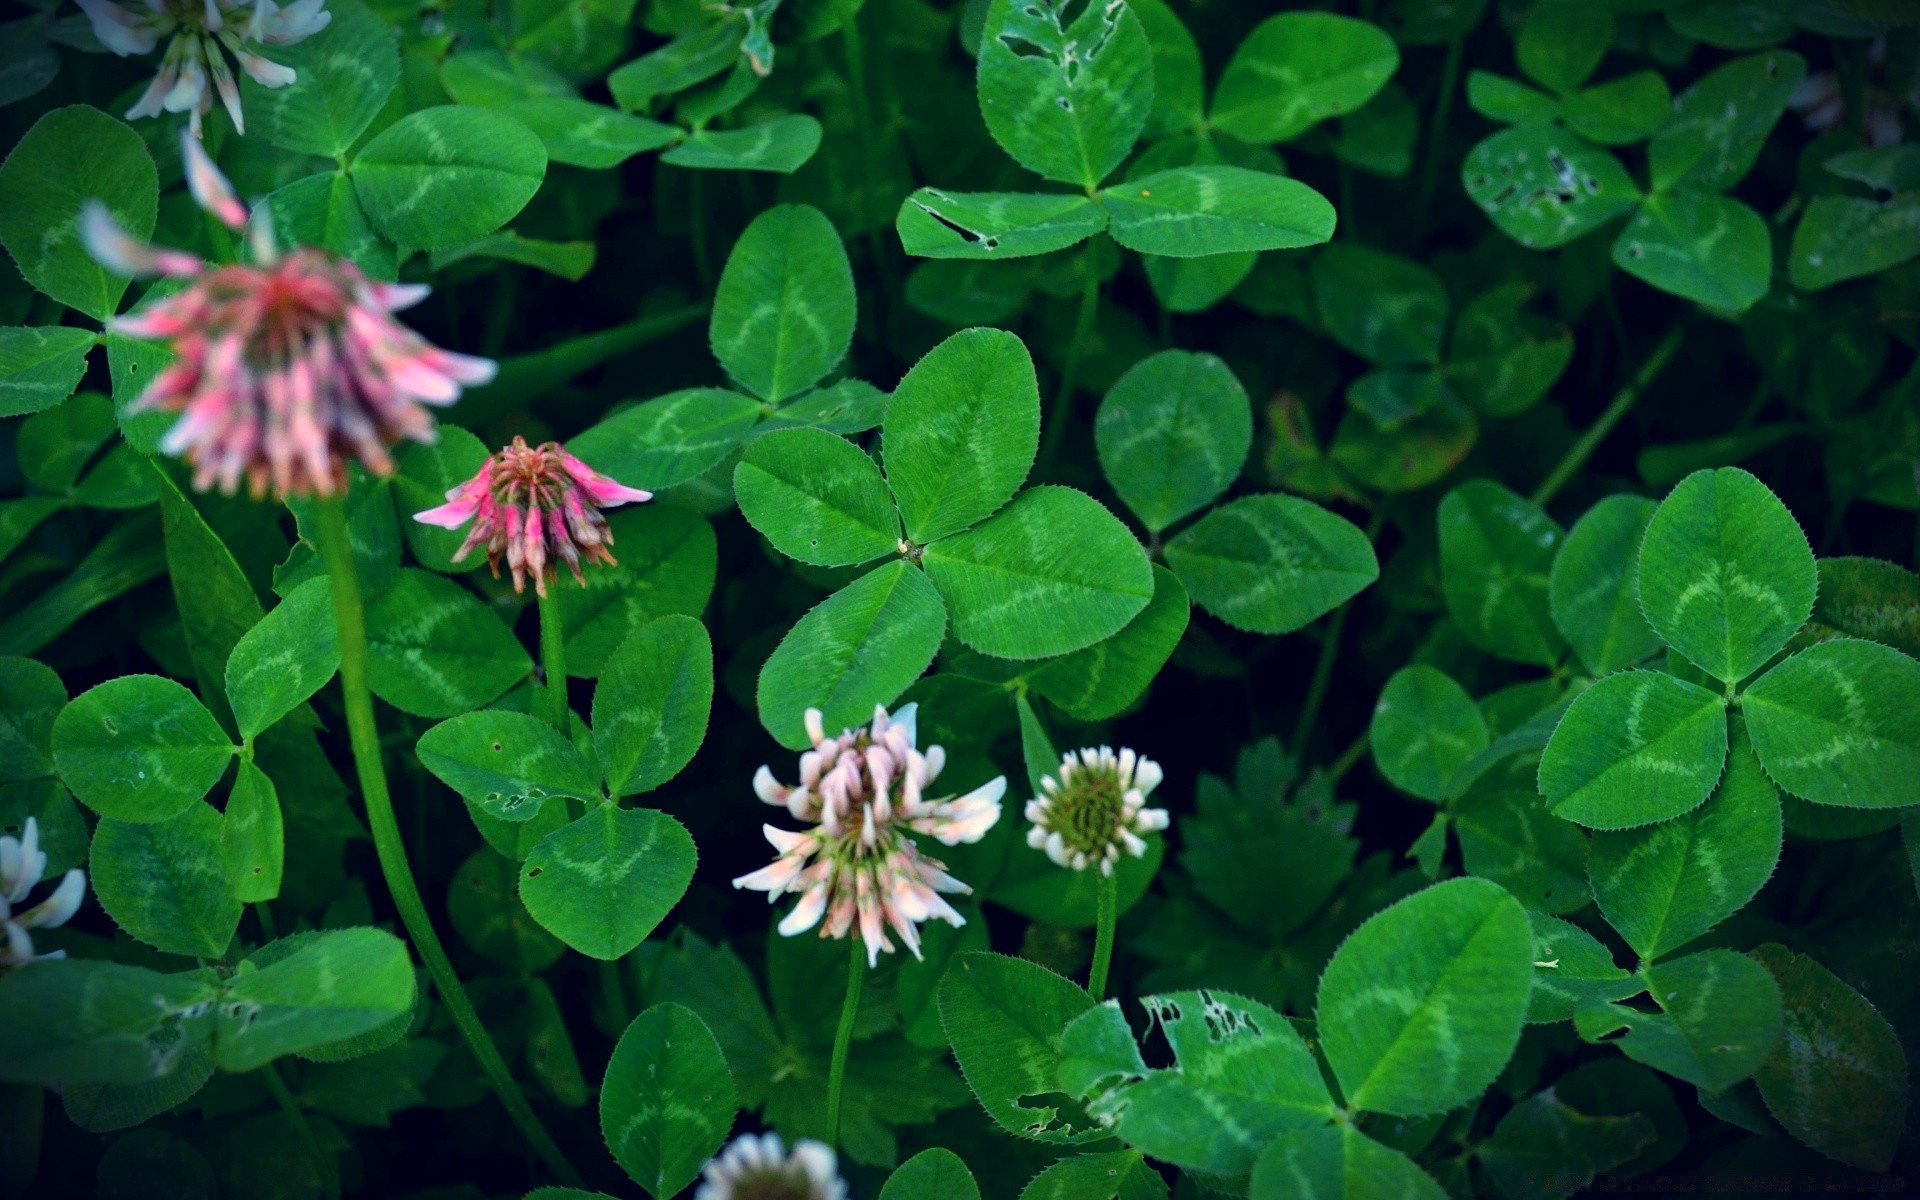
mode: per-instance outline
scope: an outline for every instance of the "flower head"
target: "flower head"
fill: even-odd
[[[847,1189],[837,1172],[835,1152],[816,1140],[799,1140],[789,1154],[776,1134],[747,1134],[735,1139],[706,1167],[694,1200],[847,1200]]]
[[[414,514],[417,521],[454,530],[473,520],[472,529],[452,560],[458,562],[476,547],[485,545],[490,568],[498,579],[501,555],[506,556],[517,592],[523,591],[526,577],[532,575],[538,595],[547,595],[547,584],[556,574],[553,558],[566,562],[576,579],[584,583],[580,560],[613,565],[613,535],[600,509],[652,499],[649,491],[627,487],[593,470],[554,441],[533,448],[517,435],[510,446],[489,457],[473,478],[445,493],[449,503]]]
[[[1138,858],[1145,853],[1144,835],[1167,828],[1169,819],[1166,810],[1145,808],[1145,798],[1163,779],[1159,765],[1124,748],[1117,754],[1108,746],[1065,753],[1057,772],[1042,778],[1043,795],[1028,802],[1024,814],[1032,824],[1027,836],[1028,846],[1044,851],[1057,864],[1080,871],[1096,863],[1103,874],[1111,875],[1122,852]]]
[[[120,57],[150,54],[164,38],[169,40],[155,77],[140,99],[124,114],[129,120],[166,112],[188,112],[190,132],[198,138],[216,90],[237,131],[245,132],[240,96],[230,59],[264,88],[277,88],[295,81],[296,71],[265,58],[255,47],[295,44],[327,27],[331,19],[323,0],[298,0],[283,8],[273,0],[143,0],[137,5],[125,5],[108,0],[76,0],[103,46]]]
[[[263,212],[250,215],[195,138],[182,136],[189,187],[201,206],[233,230],[249,229],[250,261],[216,267],[184,252],[148,246],[127,235],[97,201],[82,210],[81,232],[91,254],[111,270],[131,276],[160,275],[188,279],[184,289],[112,324],[125,336],[166,342],[177,358],[152,381],[133,407],[181,413],[160,446],[165,452],[186,456],[195,466],[194,487],[234,492],[243,476],[254,495],[334,494],[346,488],[346,462],[353,458],[378,475],[392,471],[388,447],[400,438],[433,442],[434,420],[422,405],[450,405],[465,386],[492,379],[493,362],[436,349],[391,316],[425,297],[425,286],[370,282],[352,262],[310,247],[279,255]]]
[[[734,887],[766,891],[771,901],[788,892],[800,893],[800,901],[778,927],[782,935],[795,936],[823,922],[821,937],[846,938],[857,920],[871,966],[882,951],[893,952],[888,928],[919,958],[918,923],[936,917],[956,927],[965,921],[940,895],[972,890],[946,873],[943,864],[921,853],[908,831],[927,835],[948,846],[978,841],[997,822],[1006,780],[1001,776],[958,798],[930,799],[924,794],[945,765],[943,748],[916,749],[916,706],[910,704],[891,716],[878,705],[871,725],[827,738],[820,710],[808,709],[804,718],[813,749],[800,755],[800,786],[780,785],[765,765],[755,774],[754,789],[765,803],[785,807],[794,818],[816,826],[807,833],[792,833],[767,824],[763,832],[778,853],[774,864],[734,880]]]
[[[29,816],[20,837],[0,837],[0,930],[5,934],[0,943],[0,968],[16,967],[41,959],[64,958],[64,950],[36,956],[29,929],[58,927],[70,919],[77,910],[85,894],[85,874],[78,868],[68,870],[53,891],[33,907],[16,914],[15,907],[23,903],[32,889],[42,881],[48,856],[39,849],[37,819]]]

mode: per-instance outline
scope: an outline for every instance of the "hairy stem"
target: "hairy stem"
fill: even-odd
[[[1534,503],[1545,506],[1585,463],[1602,440],[1625,415],[1678,349],[1682,341],[1683,326],[1675,325],[1643,362],[1639,370],[1621,389],[1595,422],[1570,448],[1530,498]]]
[[[571,742],[570,712],[567,695],[567,675],[563,623],[556,599],[551,596],[541,596],[538,601],[539,634],[545,685],[540,694],[540,716]]]
[[[1090,240],[1082,256],[1082,264],[1085,275],[1079,309],[1063,365],[1059,387],[1048,415],[1038,458],[1038,469],[1043,471],[1050,465],[1068,424],[1077,376],[1087,341],[1091,334],[1098,308],[1100,283],[1094,242]]]
[[[582,1179],[540,1123],[479,1018],[435,931],[411,870],[388,789],[369,685],[369,659],[363,606],[349,539],[344,503],[341,498],[324,498],[315,506],[320,552],[330,577],[341,660],[341,679],[351,748],[379,863],[399,915],[444,1004],[513,1121],[552,1175],[568,1186],[579,1187]]]
[[[1097,886],[1096,937],[1089,977],[1088,991],[1097,1001],[1105,999],[1114,944],[1117,919],[1117,874],[1103,873],[1099,875]]]
[[[858,1010],[867,967],[864,942],[856,933],[847,938],[850,945],[849,971],[845,998],[833,1045],[828,1084],[827,1143],[837,1149],[845,1078],[846,1061]]]

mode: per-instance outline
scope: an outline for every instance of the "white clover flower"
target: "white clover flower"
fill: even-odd
[[[959,798],[930,799],[924,794],[945,765],[943,748],[916,749],[916,705],[907,705],[891,717],[878,705],[871,725],[827,738],[820,710],[808,709],[804,718],[813,749],[800,755],[800,786],[781,785],[765,765],[755,774],[754,789],[763,802],[786,808],[795,819],[816,825],[809,833],[795,833],[767,824],[763,832],[779,854],[772,865],[733,880],[735,887],[766,891],[770,902],[787,892],[801,893],[797,906],[778,926],[780,934],[793,937],[825,921],[820,936],[845,938],[857,919],[871,965],[894,947],[886,932],[889,927],[915,956],[920,957],[918,923],[936,917],[958,927],[965,921],[939,894],[967,894],[972,889],[945,873],[943,864],[922,854],[907,832],[923,833],[948,846],[978,841],[998,820],[1006,780],[1001,776]]]
[[[847,1200],[848,1190],[837,1172],[835,1152],[819,1141],[799,1140],[789,1154],[776,1134],[747,1134],[735,1139],[706,1167],[694,1200]]]
[[[1111,875],[1122,852],[1137,858],[1146,853],[1144,835],[1166,829],[1170,820],[1165,810],[1145,808],[1145,799],[1164,777],[1160,765],[1125,748],[1117,754],[1108,746],[1066,752],[1056,772],[1041,779],[1044,795],[1027,802],[1024,815],[1032,824],[1027,836],[1028,846],[1045,852],[1054,863],[1079,871],[1096,864],[1103,875]]]
[[[85,895],[85,874],[78,868],[68,870],[54,891],[35,906],[17,914],[13,910],[24,901],[44,875],[47,857],[39,848],[37,820],[29,816],[20,838],[0,837],[0,927],[4,927],[4,942],[0,944],[0,968],[19,966],[39,960],[65,957],[64,950],[36,956],[28,930],[61,926],[73,916]]]
[[[142,0],[124,5],[113,0],[77,0],[102,45],[120,57],[149,54],[166,38],[170,39],[152,83],[125,116],[130,119],[187,111],[193,135],[201,135],[203,118],[212,108],[211,82],[239,132],[245,132],[239,90],[228,56],[264,88],[279,88],[296,79],[294,70],[266,58],[254,47],[295,44],[327,27],[331,19],[323,0],[299,0],[283,8],[273,0]]]

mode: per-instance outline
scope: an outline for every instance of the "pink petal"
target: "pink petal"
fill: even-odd
[[[248,219],[247,210],[237,199],[228,180],[214,163],[199,140],[182,133],[182,143],[186,182],[197,203],[235,232],[245,227]]]

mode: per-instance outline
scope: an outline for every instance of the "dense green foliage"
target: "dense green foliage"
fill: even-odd
[[[107,54],[100,27],[62,0],[34,0],[0,25],[0,834],[86,873],[85,902],[20,947],[0,937],[0,1195],[479,1198],[690,1195],[731,1134],[759,1129],[833,1144],[852,1200],[1563,1199],[1587,1189],[1752,1195],[1893,1189],[1920,1170],[1912,1065],[1920,1060],[1920,10],[1910,0],[327,0],[326,26],[265,53],[297,74],[242,74],[244,132],[215,104],[203,146],[253,207],[237,233],[196,204],[183,112],[123,120],[167,52]],[[438,440],[405,443],[339,500],[200,492],[164,440],[174,416],[138,405],[170,350],[113,322],[175,294],[88,253],[80,216],[92,201],[136,240],[242,258],[268,226],[379,280],[432,286],[404,320],[441,348],[498,359],[499,373],[439,412]],[[939,794],[1007,781],[999,822],[978,840],[920,837],[970,893],[870,969],[848,945],[775,925],[791,910],[729,883],[767,864],[761,822],[794,836],[755,770],[873,719],[877,705],[946,757]],[[608,512],[617,564],[559,573],[549,599],[456,557],[465,535],[413,515],[438,505],[514,437],[557,441],[595,470],[654,498]],[[1063,751],[1106,744],[1152,758],[1165,832],[1143,823],[1105,883],[1026,839]],[[27,937],[19,864],[0,854],[0,932]]]

